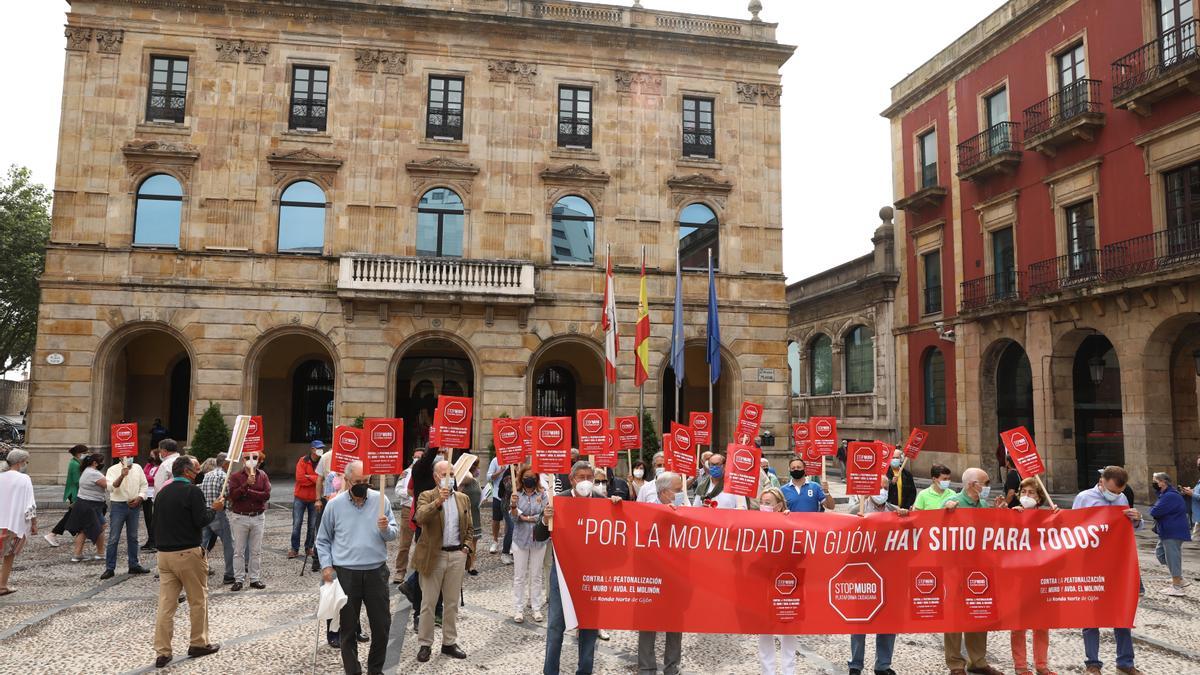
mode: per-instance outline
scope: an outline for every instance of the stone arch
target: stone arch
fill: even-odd
[[[722,371],[714,393],[714,439],[719,440],[712,446],[723,449],[725,443],[732,441],[732,431],[736,423],[739,405],[742,400],[742,367],[733,353],[723,343],[720,348]],[[681,415],[685,421],[688,409],[707,410],[707,366],[704,358],[707,346],[706,337],[698,337],[685,340],[685,385],[690,381],[687,377],[688,370],[703,369],[702,386],[689,387],[698,392],[703,391],[703,406],[684,405],[681,409]],[[656,422],[661,429],[674,414],[674,410],[667,411],[668,402],[673,401],[674,393],[673,379],[669,385],[666,381],[670,366],[670,352],[661,354],[654,379],[660,386],[659,399],[651,410],[657,411]],[[688,403],[687,390],[684,391],[683,403]]]
[[[1137,379],[1126,395],[1130,408],[1141,408],[1128,412],[1140,413],[1144,420],[1147,475],[1157,471],[1167,472],[1182,485],[1194,484],[1199,476],[1191,449],[1200,446],[1200,375],[1197,371],[1196,360],[1200,350],[1200,312],[1184,312],[1165,319],[1152,330],[1142,347],[1141,366],[1136,375]]]
[[[403,361],[424,346],[434,345],[435,351],[439,343],[445,343],[447,358],[452,359],[459,355],[450,352],[457,351],[464,357],[470,369],[469,391],[462,394],[477,397],[482,389],[483,376],[479,356],[470,342],[458,334],[445,329],[429,329],[416,332],[410,335],[397,345],[388,364],[385,400],[388,414],[402,416],[401,409],[409,394],[402,394],[399,387]],[[480,436],[481,405],[475,404],[472,409],[472,446],[476,445]],[[408,428],[412,420],[406,420],[406,452],[411,452],[414,440],[412,435],[413,429]]]
[[[605,387],[605,357],[602,345],[591,336],[579,334],[561,334],[545,339],[530,356],[526,372],[524,401],[526,414],[538,414],[538,381],[542,373],[552,367],[560,367],[566,370],[574,380],[574,391],[571,399],[575,409],[562,411],[573,417],[578,409],[607,407],[604,399]],[[577,436],[572,424],[572,436]]]

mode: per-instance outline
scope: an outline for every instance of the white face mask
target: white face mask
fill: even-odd
[[[599,497],[607,497],[607,485],[604,483],[596,483],[593,488],[593,495]]]
[[[575,487],[575,491],[578,496],[583,497],[591,496],[593,488],[593,482],[588,480],[584,480],[577,483]]]
[[[673,502],[674,505],[679,506],[685,505],[685,498],[682,492],[677,492],[674,497]]]
[[[665,471],[664,467],[660,466],[656,466],[654,470],[655,470],[655,475],[657,476],[661,475]]]
[[[255,469],[258,463],[258,459],[247,459],[244,464],[247,469]]]
[[[633,470],[633,476],[639,479],[643,478],[644,474],[644,469],[639,468]]]
[[[879,494],[871,496],[871,500],[878,505],[883,505],[887,500],[888,494],[886,490],[882,490]]]
[[[943,490],[949,489],[951,484],[951,480],[940,480],[938,483],[939,487]]]
[[[1102,495],[1106,501],[1110,502],[1114,502],[1120,497],[1122,493],[1115,493],[1111,492],[1104,488],[1102,488]]]
[[[979,500],[986,500],[990,496],[991,488],[990,486],[982,486],[980,489]]]
[[[127,467],[131,466],[133,462],[133,458],[129,457],[124,457],[126,458],[122,458],[121,462],[123,466]]]
[[[1026,509],[1032,509],[1038,506],[1038,500],[1028,496],[1021,496],[1019,499],[1021,506]]]

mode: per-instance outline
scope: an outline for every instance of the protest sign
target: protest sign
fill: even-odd
[[[246,415],[237,415],[235,419],[227,449],[227,460],[232,465],[242,460],[243,453],[248,451],[245,447],[245,443],[250,425],[251,417]]]
[[[492,420],[493,443],[495,447],[497,460],[500,466],[509,466],[523,463],[525,454],[521,430],[522,419],[498,418]]]
[[[922,448],[928,437],[928,433],[923,430],[914,427],[911,431],[904,447],[904,451],[905,457],[909,460],[915,460]]]
[[[747,401],[742,403],[735,431],[735,442],[741,444],[752,444],[756,438],[762,421],[763,411],[762,405]]]
[[[615,429],[610,429],[606,431],[606,446],[605,450],[593,454],[593,461],[595,468],[600,469],[615,468],[618,463],[618,431]]]
[[[890,466],[895,450],[894,446],[882,441],[875,441],[876,450],[878,454],[878,458],[880,463],[878,471],[880,475],[886,474]]]
[[[362,455],[366,444],[364,430],[349,426],[336,426],[332,446],[333,457],[331,461],[330,470],[338,474],[342,474],[349,463],[363,459]]]
[[[811,442],[806,444],[802,458],[804,462],[806,476],[821,477],[825,468],[824,458],[818,454],[816,447]]]
[[[856,442],[849,443],[847,451],[847,463],[846,494],[864,496],[875,495],[879,494],[881,471],[878,446],[872,442]]]
[[[533,472],[543,474],[565,474],[570,472],[571,464],[570,448],[571,436],[571,417],[534,417],[532,427]]]
[[[694,442],[698,445],[712,445],[712,414],[708,412],[691,412],[689,416],[689,426],[692,430],[693,438]]]
[[[264,431],[261,416],[250,416],[248,424],[246,437],[243,446],[243,452],[261,452],[264,447]]]
[[[833,417],[811,417],[809,421],[812,442],[816,448],[819,455],[826,457],[837,455],[838,436],[837,431],[837,419]]]
[[[139,451],[137,423],[122,423],[110,425],[110,440],[113,458],[136,457]]]
[[[618,432],[618,450],[626,450],[639,449],[642,443],[639,422],[636,416],[616,417],[616,429]]]
[[[793,451],[796,456],[804,456],[805,451],[811,444],[811,436],[809,422],[807,421],[792,423],[792,429]]]
[[[438,443],[435,447],[455,449],[465,449],[471,447],[471,431],[472,399],[468,397],[446,396],[438,396],[438,404],[435,416],[435,423]]]
[[[688,476],[697,476],[696,466],[697,462],[696,445],[692,431],[690,427],[671,422],[669,449],[664,444],[664,466],[669,470]]]
[[[1045,473],[1045,466],[1038,452],[1031,435],[1024,426],[1002,432],[1001,435],[1004,445],[1022,478],[1027,478],[1040,475]]]
[[[761,450],[756,446],[732,443],[727,445],[726,451],[725,472],[723,492],[729,494],[757,499],[760,477]]]
[[[577,411],[578,437],[579,444],[578,448],[581,455],[605,451],[607,443],[607,433],[609,426],[609,411],[602,409],[584,409]]]
[[[875,514],[862,518],[839,514],[775,513],[623,503],[597,499],[556,499],[554,546],[564,610],[581,628],[731,634],[938,633],[1132,626],[1138,598],[1137,554],[1131,524],[1118,507],[1016,512],[1005,509],[938,510],[914,512],[903,519],[894,514]],[[997,589],[1004,587],[1003,602],[990,602]],[[723,579],[728,583],[698,584],[696,579]]]
[[[365,420],[363,434],[366,440],[365,450],[361,455],[365,475],[396,475],[404,472],[403,433],[403,420],[395,418],[373,418]]]
[[[532,416],[520,417],[521,440],[524,451],[524,461],[532,461],[533,433],[533,427],[536,417]]]

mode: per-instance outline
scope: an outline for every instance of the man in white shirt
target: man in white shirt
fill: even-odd
[[[142,467],[135,463],[132,457],[126,457],[113,464],[106,473],[106,485],[110,502],[110,531],[106,549],[106,567],[101,576],[102,580],[114,577],[117,553],[122,527],[125,528],[129,574],[145,574],[150,572],[141,566],[138,557],[138,526],[142,503],[147,495],[148,483]]]
[[[709,481],[704,492],[697,494],[693,502],[693,506],[713,506],[725,509],[747,509],[745,497],[727,494],[723,491],[724,481],[724,465],[725,459],[723,455],[714,453],[709,460]]]
[[[392,576],[392,583],[397,584],[403,583],[407,576],[409,555],[414,534],[411,523],[411,515],[413,503],[413,497],[409,490],[411,479],[411,462],[401,474],[395,487],[395,501],[400,507],[397,522],[399,529],[398,539],[399,546]],[[414,451],[412,461],[416,462],[424,454],[422,448]]]
[[[159,444],[161,463],[155,475],[154,482],[154,491],[156,495],[160,494],[163,488],[173,480],[172,469],[175,459],[179,456],[178,447],[176,441],[170,438],[162,440]]]
[[[663,452],[654,453],[652,460],[654,475],[646,477],[646,482],[639,491],[637,497],[637,502],[650,503],[658,503],[655,498],[657,491],[654,480],[659,476],[663,474],[665,470],[664,465],[665,461]]]

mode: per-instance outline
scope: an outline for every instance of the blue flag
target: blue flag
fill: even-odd
[[[670,362],[675,376],[675,383],[677,388],[682,387],[684,376],[684,342],[681,269],[680,261],[677,254],[676,269],[676,282],[671,347],[671,358]]]
[[[720,346],[721,342],[717,301],[717,294],[710,250],[708,270],[709,288],[707,326],[707,345],[706,360],[710,368],[710,382],[714,384],[718,381],[721,373],[721,365]]]

